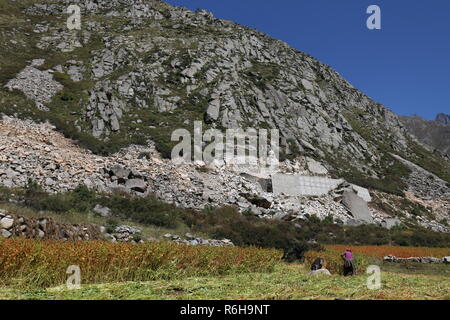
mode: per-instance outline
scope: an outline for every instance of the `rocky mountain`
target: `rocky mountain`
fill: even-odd
[[[445,114],[438,114],[435,121],[429,121],[420,117],[416,115],[409,117],[400,117],[401,121],[411,134],[415,136],[419,141],[432,147],[440,151],[445,154],[450,155],[450,117]]]
[[[252,206],[261,216],[269,216],[311,210],[325,216],[331,211],[344,220],[351,218],[340,201],[345,192],[340,183],[321,202],[316,199],[293,200],[274,196],[258,178],[241,176],[228,171],[198,172],[194,166],[176,167],[166,160],[172,149],[171,134],[175,129],[184,128],[193,132],[193,121],[202,121],[204,128],[259,128],[279,130],[285,171],[336,178],[383,194],[377,197],[378,220],[384,200],[390,203],[402,201],[405,191],[412,193],[408,201],[418,202],[437,213],[426,221],[447,219],[450,175],[450,161],[448,156],[435,152],[412,136],[397,115],[355,88],[330,67],[280,41],[247,27],[229,21],[217,19],[209,12],[202,10],[195,12],[157,0],[3,0],[0,5],[0,36],[2,41],[0,65],[0,113],[14,117],[5,117],[0,159],[0,183],[10,186],[23,185],[30,176],[44,184],[49,191],[63,191],[81,182],[96,188],[121,188],[138,193],[157,192],[160,198],[186,207],[233,203],[243,208]],[[45,137],[54,133],[40,127],[42,121],[49,121],[59,131],[93,153],[80,149],[72,150],[72,142],[55,138],[64,145],[54,145]],[[67,25],[69,5],[78,5],[81,9],[81,29],[70,30]],[[150,144],[162,155],[163,159],[141,157],[143,151],[136,146]],[[255,208],[261,197],[271,204]],[[36,145],[30,137],[40,131]],[[122,168],[113,169],[114,163],[120,163]],[[69,169],[57,163],[70,163]],[[398,209],[407,214],[408,206]],[[17,137],[14,126],[21,129]],[[30,119],[24,122],[16,118]]]
[[[450,125],[450,115],[444,114],[445,113],[441,113],[436,116],[436,122],[448,125]]]

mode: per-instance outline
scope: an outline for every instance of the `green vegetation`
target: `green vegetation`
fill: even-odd
[[[64,85],[64,89],[55,95],[49,105],[50,112],[39,111],[34,102],[28,99],[19,91],[10,91],[3,86],[34,59],[45,58],[45,63],[40,69],[45,70],[60,65],[65,65],[68,60],[81,61],[88,70],[92,65],[92,52],[103,48],[101,34],[92,34],[89,42],[69,53],[62,52],[52,47],[44,50],[36,47],[37,43],[45,33],[36,33],[32,30],[40,23],[47,23],[51,30],[58,30],[64,21],[55,16],[28,16],[22,11],[35,1],[25,0],[18,3],[8,0],[0,0],[0,25],[4,31],[0,35],[0,42],[7,44],[0,48],[0,57],[0,112],[9,115],[16,115],[22,118],[30,118],[36,121],[49,121],[68,138],[75,140],[81,146],[101,155],[110,155],[131,144],[146,144],[148,139],[152,139],[156,144],[157,149],[166,157],[170,157],[170,152],[176,143],[170,141],[173,128],[186,128],[185,119],[202,121],[206,103],[193,94],[188,100],[183,86],[180,86],[180,69],[174,68],[168,79],[160,79],[165,84],[173,84],[173,89],[182,99],[179,106],[184,112],[158,112],[152,101],[146,101],[150,108],[143,110],[132,102],[127,102],[127,111],[120,120],[122,129],[120,132],[112,133],[105,139],[97,139],[92,134],[91,122],[83,117],[84,108],[88,103],[88,91],[93,89],[95,82],[88,80],[74,82],[64,73],[54,73],[54,79]],[[147,41],[162,34],[167,37],[180,37],[182,32],[184,39],[186,30],[171,29],[172,25],[166,25],[164,29],[148,27],[143,30],[129,30],[127,35]],[[124,35],[123,25],[128,23],[129,18],[94,16],[85,15],[83,19],[87,21],[93,21],[108,25],[108,33]],[[190,60],[189,50],[195,49],[197,38],[201,30],[197,27],[188,44],[177,41],[166,44],[173,46],[175,54],[170,58],[181,57],[186,67]],[[102,80],[114,80],[134,70],[129,65],[124,65]],[[154,59],[153,52],[147,52],[148,60]],[[210,27],[206,26],[202,33],[208,33]],[[164,13],[164,5],[161,4],[159,9]],[[51,2],[51,0],[44,0],[40,3]],[[49,30],[46,35],[52,35]],[[9,41],[14,38],[14,43]],[[77,127],[81,127],[81,132]],[[141,122],[137,123],[138,118]]]
[[[286,159],[291,160],[293,160],[297,158],[302,155],[302,152],[301,152],[297,142],[294,139],[290,138],[291,139],[287,139],[287,144],[289,149],[289,153],[288,155],[283,147],[280,151],[280,161],[285,161]]]
[[[278,78],[280,72],[280,68],[277,64],[271,63],[262,63],[256,60],[252,60],[252,65],[253,66],[242,72],[247,77],[260,89],[264,91],[268,83],[273,83],[274,80]]]
[[[444,160],[440,154],[426,150],[425,148],[419,145],[411,140],[407,142],[412,146],[412,154],[409,156],[404,154],[404,158],[435,174],[435,175],[448,182],[448,185],[450,185],[450,166],[449,162]]]
[[[403,190],[407,189],[403,178],[407,178],[411,171],[399,161],[387,154],[383,154],[383,159],[382,157],[380,168],[384,168],[382,171],[384,176],[380,179],[373,178],[368,176],[351,165],[349,161],[346,161],[338,157],[337,160],[330,160],[337,164],[337,169],[332,172],[336,175],[345,179],[349,182],[366,188],[373,189],[397,195],[403,195]]]
[[[405,215],[406,212],[416,217],[425,217],[433,220],[434,218],[432,214],[430,209],[425,207],[419,203],[411,201],[401,196],[391,195],[383,195],[389,197],[388,201],[384,200],[379,194],[373,193],[372,201],[371,205],[376,209],[383,212],[395,217],[400,217]],[[407,227],[412,227],[418,223],[415,218],[411,218],[409,222],[405,222]]]
[[[78,290],[69,290],[64,286],[45,289],[27,290],[12,287],[6,288],[0,288],[0,297],[4,299],[69,299],[85,299],[106,300],[110,299],[153,300],[256,300],[311,300],[316,299],[333,300],[340,299],[363,300],[416,300],[420,299],[433,300],[439,299],[444,300],[450,299],[450,290],[448,276],[435,276],[413,275],[383,271],[381,280],[382,286],[380,290],[368,290],[367,285],[367,276],[363,270],[355,277],[343,277],[338,275],[313,277],[307,275],[309,267],[295,264],[281,264],[276,266],[274,272],[268,273],[243,273],[220,276],[191,277],[172,280],[160,280],[144,282],[109,283],[97,285],[82,284],[82,288]]]
[[[433,232],[417,226],[411,226],[409,230],[402,228],[387,229],[374,225],[364,225],[356,227],[350,227],[334,224],[328,219],[321,221],[313,216],[296,224],[284,221],[260,219],[250,212],[241,215],[235,207],[209,208],[201,211],[178,208],[158,200],[154,196],[138,197],[120,193],[109,194],[98,194],[82,185],[72,191],[61,194],[48,194],[42,191],[39,186],[31,182],[26,189],[16,189],[0,188],[0,207],[7,207],[11,210],[18,213],[26,211],[42,216],[42,211],[63,221],[76,219],[88,223],[99,223],[110,226],[114,223],[134,224],[145,229],[144,235],[159,238],[166,232],[192,233],[215,239],[227,238],[240,246],[253,246],[283,250],[285,254],[284,258],[289,261],[302,260],[305,252],[313,248],[320,250],[320,246],[310,243],[314,240],[321,244],[333,244],[346,243],[350,245],[383,245],[387,244],[411,246],[450,247],[450,234]],[[114,222],[94,215],[92,209],[98,204],[111,208],[114,218]],[[22,204],[12,205],[8,199],[15,200]]]
[[[344,112],[345,117],[355,131],[367,141],[371,142],[377,146],[377,151],[383,156],[376,169],[382,174],[381,180],[368,177],[362,172],[350,166],[346,160],[340,158],[328,155],[328,159],[333,163],[337,162],[337,166],[336,174],[340,174],[349,181],[362,186],[394,194],[402,195],[402,191],[406,189],[404,179],[408,177],[411,171],[402,163],[390,155],[391,153],[398,154],[405,159],[410,161],[435,174],[444,180],[450,183],[450,164],[437,153],[433,153],[428,151],[410,139],[408,141],[409,150],[404,153],[400,153],[392,147],[392,139],[387,128],[375,127],[374,123],[368,123],[363,118],[365,112],[355,107],[350,107],[348,111]],[[379,132],[384,132],[384,135],[380,136]],[[379,122],[382,123],[382,118]]]
[[[365,113],[360,109],[353,107],[343,113],[345,117],[355,132],[356,132],[367,141],[372,143],[377,147],[377,151],[382,157],[376,168],[377,172],[381,173],[381,178],[379,179],[368,177],[367,173],[362,172],[351,165],[350,162],[340,157],[339,153],[336,155],[327,154],[327,159],[335,164],[336,169],[334,173],[343,177],[350,182],[367,188],[371,188],[393,194],[402,195],[406,187],[404,180],[412,171],[399,161],[389,154],[394,152],[390,142],[392,139],[388,134],[388,130],[384,128],[374,128],[373,125],[362,119]],[[386,136],[380,137],[373,132],[384,132]]]

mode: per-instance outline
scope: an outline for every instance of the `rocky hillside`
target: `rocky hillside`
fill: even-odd
[[[443,114],[439,114],[434,121],[429,121],[416,115],[409,117],[400,117],[401,121],[411,134],[417,137],[418,140],[436,149],[449,156],[450,156],[450,116]]]
[[[436,122],[448,125],[450,125],[450,115],[444,114],[445,113],[441,113],[437,115],[435,121],[436,119]]]
[[[0,49],[0,112],[15,118],[4,118],[0,162],[0,183],[10,186],[24,185],[30,176],[53,192],[67,190],[80,183],[102,190],[118,188],[140,193],[157,193],[161,199],[187,207],[234,203],[243,208],[253,206],[259,215],[285,215],[288,210],[305,213],[310,209],[325,217],[330,212],[345,221],[351,218],[345,208],[329,194],[321,201],[277,198],[257,183],[225,170],[214,171],[209,175],[192,166],[178,167],[166,160],[174,144],[169,139],[176,128],[193,129],[193,121],[202,121],[205,128],[251,128],[279,129],[285,170],[299,172],[303,164],[318,163],[321,174],[333,178],[345,178],[348,182],[383,192],[374,215],[381,222],[383,214],[408,211],[408,207],[380,210],[388,193],[400,201],[407,190],[430,208],[438,207],[436,215],[424,218],[428,220],[447,218],[450,175],[450,160],[440,153],[431,151],[409,134],[397,115],[356,89],[335,71],[308,55],[257,31],[229,21],[217,19],[210,13],[202,10],[195,12],[154,0],[0,0],[0,36],[3,44]],[[81,30],[68,30],[68,6],[74,4],[81,7]],[[36,122],[47,120],[68,138],[74,139],[84,150],[55,133],[51,128]],[[147,156],[154,146],[162,156]],[[260,205],[261,196],[268,204]],[[135,145],[149,145],[151,150]]]

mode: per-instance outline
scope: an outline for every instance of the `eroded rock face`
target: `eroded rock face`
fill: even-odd
[[[82,30],[78,32],[54,26],[45,21],[35,28],[39,39],[38,47],[59,52],[76,52],[77,47],[90,51],[84,62],[73,58],[62,66],[57,64],[52,70],[64,73],[74,82],[89,81],[93,85],[75,93],[85,97],[78,102],[82,108],[75,125],[81,131],[89,131],[94,137],[107,141],[112,135],[125,132],[130,135],[149,134],[136,129],[135,125],[148,118],[139,116],[143,112],[164,114],[165,121],[146,125],[171,127],[177,123],[179,114],[192,111],[190,120],[204,120],[211,126],[229,128],[275,128],[279,130],[289,152],[305,152],[324,163],[310,162],[310,169],[316,173],[326,175],[329,168],[341,157],[364,175],[376,177],[381,175],[381,156],[376,144],[356,130],[358,123],[375,127],[372,137],[389,143],[394,150],[403,152],[408,150],[407,134],[396,115],[357,90],[335,71],[306,54],[293,49],[285,43],[253,30],[228,21],[217,19],[206,11],[193,12],[181,7],[174,7],[162,1],[124,0],[83,0],[47,2],[38,0],[24,12],[35,17],[66,16],[67,5],[78,5],[83,13]],[[93,17],[104,16],[115,22],[108,25]],[[189,30],[196,30],[194,37]]]
[[[366,223],[372,223],[373,221],[371,213],[369,210],[367,203],[354,192],[349,190],[346,190],[343,195],[343,201],[344,205],[348,208],[352,215],[356,220],[362,221]]]
[[[234,205],[242,211],[250,211],[261,218],[274,219],[281,219],[294,222],[303,220],[308,216],[316,216],[323,220],[330,215],[336,220],[349,225],[359,223],[342,202],[345,190],[361,195],[360,199],[367,207],[367,201],[371,200],[368,190],[343,182],[327,188],[325,194],[313,197],[300,194],[299,190],[293,195],[275,193],[271,176],[264,173],[241,172],[232,166],[212,167],[207,168],[193,163],[176,164],[168,160],[162,159],[151,143],[147,146],[132,146],[112,156],[104,157],[95,155],[82,149],[55,131],[53,127],[47,124],[38,124],[7,117],[3,117],[0,123],[0,185],[11,187],[25,187],[29,178],[41,185],[46,191],[54,193],[72,190],[81,184],[101,192],[109,192],[120,190],[142,196],[153,194],[159,199],[176,205],[180,207],[200,209],[209,206],[217,206]],[[301,177],[301,174],[311,175],[307,168],[307,159],[302,161],[281,163],[279,169],[283,176]],[[421,217],[417,217],[420,224],[446,233],[446,227]],[[381,216],[374,210],[370,211],[375,223],[388,226],[387,220],[390,216]],[[97,206],[92,210],[103,216],[112,215],[108,208]],[[335,181],[320,176],[318,181]],[[444,217],[445,213],[440,213],[439,218]]]
[[[432,199],[441,199],[446,200],[450,199],[450,189],[447,182],[443,180],[434,174],[407,160],[397,155],[392,155],[397,159],[406,165],[411,171],[411,173],[408,178],[406,182],[408,186],[408,190],[419,196],[423,199],[427,200]]]
[[[37,107],[41,110],[49,111],[45,105],[50,102],[56,93],[63,89],[63,85],[53,79],[52,70],[43,71],[34,67],[41,65],[44,62],[40,60],[33,60],[32,64],[21,71],[15,78],[10,80],[5,86],[11,90],[18,90],[23,92],[27,97],[35,102]]]
[[[446,125],[450,125],[450,115],[444,114],[445,113],[441,113],[437,115],[435,121],[442,124]]]
[[[383,177],[387,165],[383,158],[394,159],[384,151],[386,146],[394,152],[405,154],[412,152],[408,134],[394,113],[356,89],[332,69],[313,58],[259,32],[215,17],[206,11],[193,12],[158,1],[130,0],[61,0],[53,1],[38,0],[24,12],[43,22],[33,26],[37,48],[50,51],[60,58],[49,70],[41,71],[43,60],[31,61],[24,70],[18,70],[9,87],[15,86],[44,109],[62,86],[51,77],[53,71],[68,84],[69,99],[77,99],[72,105],[59,100],[60,112],[73,122],[73,129],[107,142],[121,135],[127,141],[150,138],[164,129],[168,132],[194,120],[205,120],[211,128],[272,128],[280,130],[280,142],[287,154],[298,159],[284,164],[281,172],[330,179],[329,173],[348,165],[363,177],[374,179]],[[62,192],[83,184],[102,192],[117,190],[143,195],[154,192],[158,198],[187,208],[202,208],[208,205],[236,205],[241,210],[251,210],[260,217],[292,220],[301,219],[310,214],[324,218],[330,213],[344,222],[354,219],[341,202],[342,193],[336,196],[320,193],[319,199],[306,196],[273,194],[271,178],[266,175],[240,176],[231,170],[216,168],[209,173],[198,172],[196,167],[188,164],[177,166],[161,158],[155,151],[154,144],[144,147],[131,146],[109,157],[95,156],[59,136],[48,126],[9,119],[0,126],[0,184],[10,187],[25,185],[28,178],[34,179],[50,192]],[[439,197],[443,202],[448,201],[448,188],[440,182],[430,184],[424,180],[425,172],[411,175],[408,181],[410,191],[421,197]],[[83,12],[82,31],[69,30],[45,20],[47,16],[67,18],[67,5],[78,4]],[[353,190],[366,201],[370,201],[370,194],[362,190]],[[255,194],[257,201],[251,202],[241,194]],[[115,167],[121,167],[124,173],[115,172]],[[449,212],[443,212],[441,218],[449,217]],[[376,222],[381,223],[384,219],[377,217]],[[150,155],[141,159],[142,152]],[[71,58],[64,62],[69,51]],[[108,17],[105,22],[97,17]],[[428,219],[419,222],[429,224]],[[28,42],[21,47],[26,50]],[[40,79],[42,86],[33,77]]]
[[[92,225],[72,225],[55,222],[52,218],[35,218],[23,217],[10,214],[3,210],[0,210],[0,235],[4,238],[19,237],[23,238],[57,240],[68,241],[99,240],[104,239],[104,237],[100,226]]]
[[[450,157],[450,116],[445,114],[438,114],[435,121],[429,121],[418,116],[404,117],[400,117],[400,119],[410,133],[416,137],[420,141],[430,146],[434,149],[436,149]]]

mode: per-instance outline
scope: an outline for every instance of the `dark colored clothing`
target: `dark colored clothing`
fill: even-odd
[[[311,267],[311,271],[319,270],[322,269],[323,266],[322,263],[323,260],[321,258],[317,258],[313,263]]]
[[[354,266],[353,259],[348,259],[344,258],[344,267],[343,265],[344,272],[344,276],[354,275],[355,274],[355,270]]]

